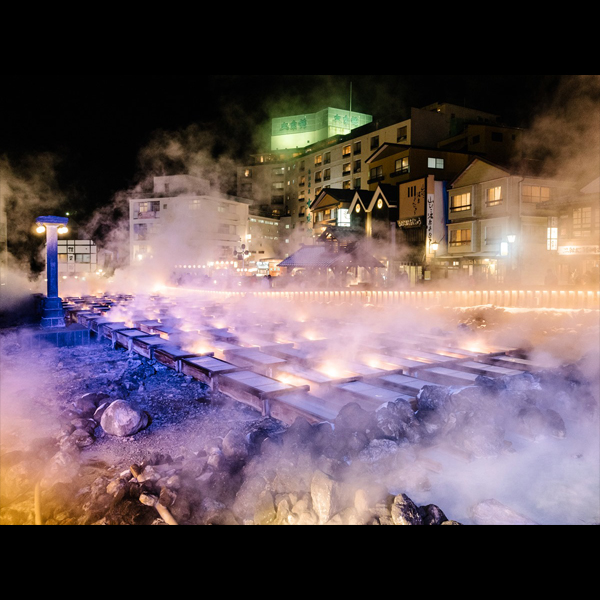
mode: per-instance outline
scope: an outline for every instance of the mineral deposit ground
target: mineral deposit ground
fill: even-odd
[[[310,423],[300,417],[290,425],[269,417],[240,402],[162,364],[101,340],[77,347],[28,346],[19,325],[1,329],[1,524],[109,525],[380,524],[596,524],[600,523],[598,476],[598,311],[507,311],[484,308],[450,312],[445,321],[448,328],[463,326],[474,332],[483,327],[503,343],[527,342],[549,366],[534,374],[525,372],[509,384],[483,380],[464,388],[433,386],[421,392],[415,411],[404,401],[388,402],[377,411],[364,410],[358,402],[349,402],[332,422]]]

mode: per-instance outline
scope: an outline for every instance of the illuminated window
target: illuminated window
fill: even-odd
[[[463,211],[471,209],[471,203],[470,194],[468,191],[467,193],[459,194],[450,197],[450,212],[456,212]]]
[[[499,186],[495,186],[497,187],[490,188],[485,191],[486,199],[486,206],[494,206],[502,204],[502,188]]]
[[[351,145],[347,145],[342,148],[342,156],[345,157],[350,155],[351,153]]]
[[[189,209],[192,210],[199,210],[201,207],[201,200],[199,199],[193,199],[189,200]]]
[[[547,250],[557,250],[558,244],[558,227],[547,227]]]
[[[407,173],[410,171],[409,166],[409,161],[408,157],[404,157],[395,161],[395,173],[398,174]]]
[[[315,178],[314,179],[315,183],[318,183],[322,181],[322,173],[321,171],[317,171],[315,174]]]
[[[350,174],[351,172],[351,163],[344,163],[342,167],[342,175],[345,176]]]
[[[450,238],[449,239],[450,246],[455,247],[463,246],[471,244],[471,229],[457,229],[453,230],[450,230],[449,233]]]
[[[338,209],[337,218],[337,225],[340,226],[350,226],[350,214],[348,210],[349,209],[340,208]]]
[[[550,188],[545,186],[523,185],[522,192],[522,201],[525,203],[536,203],[548,201],[550,198]]]
[[[314,160],[315,167],[323,165],[322,164],[322,155],[319,155],[315,156],[315,162]]]
[[[441,169],[445,168],[444,167],[444,159],[440,158],[435,158],[429,157],[428,160],[428,168]]]

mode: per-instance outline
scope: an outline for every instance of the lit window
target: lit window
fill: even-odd
[[[444,167],[444,159],[440,158],[435,158],[429,157],[428,160],[428,168],[441,169],[445,168]]]
[[[486,195],[486,206],[494,206],[502,204],[502,190],[501,186],[498,186],[487,189],[485,193]]]
[[[543,186],[527,185],[523,185],[522,192],[522,201],[525,203],[536,203],[548,201],[550,198],[550,188]]]
[[[455,247],[467,245],[471,245],[471,229],[458,229],[454,230],[450,230],[449,233],[450,239],[449,237],[450,246]]]
[[[407,173],[410,171],[409,166],[409,162],[408,157],[404,157],[395,161],[395,172],[396,174]]]
[[[470,210],[471,206],[470,194],[468,191],[467,193],[459,194],[450,197],[450,212],[456,212]]]
[[[558,227],[547,227],[547,250],[557,250],[558,244]]]

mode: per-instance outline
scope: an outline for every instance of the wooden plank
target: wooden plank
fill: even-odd
[[[443,367],[433,367],[421,369],[414,374],[421,379],[447,386],[460,385],[464,386],[473,385],[478,375],[476,374]]]

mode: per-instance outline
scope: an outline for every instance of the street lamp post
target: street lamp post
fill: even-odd
[[[62,307],[62,300],[58,295],[58,233],[63,233],[67,231],[66,226],[68,222],[68,218],[64,217],[48,216],[41,216],[36,219],[38,233],[46,232],[46,247],[47,295],[43,303],[40,327],[44,329],[60,327],[65,327],[64,311]]]
[[[507,237],[509,249],[509,257],[510,279],[510,283],[514,283],[514,272],[513,274],[514,266],[514,243],[516,239],[516,234],[508,234]]]

